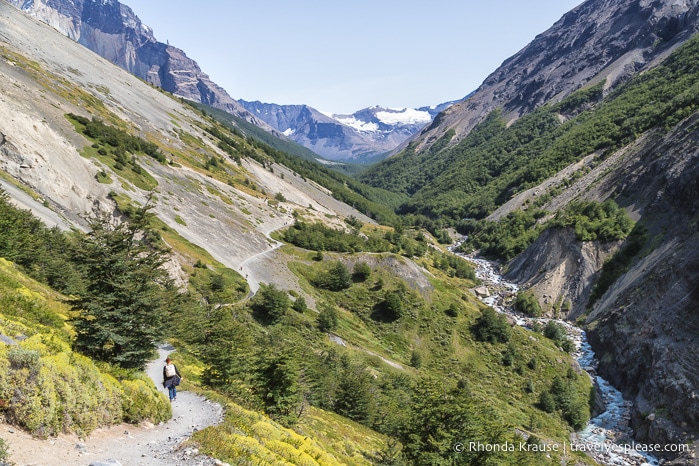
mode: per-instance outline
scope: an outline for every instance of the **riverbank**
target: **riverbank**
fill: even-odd
[[[643,451],[645,446],[633,444],[633,432],[629,424],[631,403],[625,400],[620,392],[605,380],[596,374],[598,362],[583,330],[567,322],[555,319],[531,318],[514,312],[511,305],[519,288],[516,284],[505,281],[499,273],[497,264],[481,258],[460,255],[474,264],[476,275],[481,281],[488,293],[476,293],[483,303],[508,316],[511,323],[532,329],[535,323],[542,327],[552,319],[563,325],[569,338],[574,342],[575,348],[574,356],[580,367],[588,373],[594,384],[604,405],[604,411],[590,420],[584,430],[571,434],[571,445],[580,451],[584,451],[598,462],[605,465],[624,466],[656,466],[660,464],[657,459]]]

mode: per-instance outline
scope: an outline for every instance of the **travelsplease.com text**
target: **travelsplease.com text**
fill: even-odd
[[[523,441],[521,442],[506,442],[497,444],[493,444],[478,442],[467,442],[454,444],[454,451],[458,453],[467,452],[558,452],[575,451],[591,453],[620,453],[629,454],[633,452],[639,453],[680,452],[689,452],[690,446],[686,444],[647,444],[635,443],[618,445],[609,443],[601,444],[591,444],[573,443],[569,444],[549,443],[530,443]]]

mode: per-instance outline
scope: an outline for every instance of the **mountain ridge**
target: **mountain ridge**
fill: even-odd
[[[362,109],[349,115],[323,113],[307,105],[282,105],[257,101],[250,102],[239,100],[243,107],[289,138],[331,161],[359,163],[366,164],[383,158],[398,145],[411,137],[432,121],[435,115],[454,102],[448,102],[432,107],[393,109],[377,106]]]
[[[221,109],[246,120],[279,137],[283,136],[248,112],[220,86],[212,81],[207,74],[202,71],[197,62],[188,57],[184,51],[176,47],[157,41],[151,28],[143,24],[130,7],[115,0],[77,0],[68,2],[61,0],[5,0],[10,4],[39,19],[111,62],[146,81],[178,96]]]
[[[605,91],[611,90],[648,66],[655,64],[698,30],[699,9],[695,0],[668,1],[664,0],[588,0],[567,13],[548,30],[536,36],[534,40],[510,58],[488,76],[471,97],[459,102],[440,114],[433,124],[395,150],[394,154],[406,148],[409,143],[419,152],[426,150],[450,130],[455,131],[448,144],[453,145],[461,140],[492,111],[500,107],[510,122],[547,102],[556,102],[586,84],[606,80]]]
[[[366,164],[381,159],[432,120],[425,115],[433,116],[453,102],[417,109],[421,122],[382,124],[370,114],[370,109],[362,109],[349,116],[330,117],[306,105],[289,105],[265,104],[233,99],[226,89],[212,81],[194,60],[190,59],[182,49],[157,41],[151,28],[141,22],[132,9],[116,0],[5,0],[25,12],[40,19],[101,56],[154,85],[183,98],[217,108],[249,122],[282,139],[287,138],[315,152],[321,157],[331,161]],[[283,125],[275,115],[284,113],[294,114]],[[379,124],[375,131],[366,131],[369,124]],[[305,107],[309,111],[303,112],[296,107]]]

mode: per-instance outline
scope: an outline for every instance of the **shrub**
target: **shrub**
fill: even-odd
[[[415,350],[413,350],[411,354],[410,365],[415,368],[418,369],[422,366],[422,357],[420,353]]]
[[[382,307],[385,315],[388,319],[395,320],[403,316],[405,311],[405,307],[402,299],[400,294],[394,291],[390,291],[386,293],[386,294],[382,303]]]
[[[553,413],[556,409],[556,403],[552,395],[547,391],[545,391],[540,394],[539,402],[538,403],[538,407],[545,412],[549,413]]]
[[[334,330],[337,326],[338,320],[338,313],[335,307],[327,303],[323,303],[317,320],[318,327],[320,331],[325,332]]]
[[[534,385],[531,379],[529,380],[528,380],[524,388],[524,391],[527,393],[533,393],[534,391]]]
[[[510,343],[506,349],[503,353],[502,364],[509,367],[513,365],[517,356],[516,347]]]
[[[448,316],[456,318],[459,314],[459,308],[457,304],[452,302],[445,311],[445,312]]]
[[[327,271],[321,274],[316,280],[316,285],[322,288],[332,291],[339,291],[351,287],[351,276],[348,268],[344,263],[337,261],[332,263]]]
[[[542,310],[540,305],[536,297],[532,291],[529,290],[525,291],[518,291],[514,304],[515,310],[516,310],[525,314],[532,317],[540,317],[542,314]]]
[[[139,400],[129,388],[135,382],[126,378],[122,385],[111,376],[101,372],[90,359],[71,351],[67,343],[37,334],[5,352],[0,351],[0,397],[6,417],[11,422],[42,438],[64,432],[74,432],[80,435],[88,434],[101,426],[112,425],[125,421],[135,422],[148,418],[157,423],[170,417],[169,403],[162,404],[156,399],[159,395],[145,375],[139,382],[143,392],[151,392],[151,396]],[[124,410],[125,406],[130,408],[128,412]]]
[[[504,315],[499,314],[493,309],[489,307],[483,310],[482,314],[477,320],[472,329],[472,333],[477,340],[493,343],[503,343],[508,342],[512,331]]]
[[[353,272],[353,279],[359,282],[363,282],[369,279],[371,275],[371,269],[367,263],[363,262],[359,262],[354,265]]]
[[[38,370],[40,355],[39,351],[25,349],[21,347],[17,347],[11,349],[7,354],[7,358],[10,364],[10,368],[14,370],[27,369],[31,372]]]
[[[589,409],[586,397],[586,394],[580,392],[576,386],[576,376],[573,372],[571,376],[564,379],[558,375],[554,378],[548,391],[541,392],[539,400],[538,407],[544,411],[550,413],[560,410],[563,418],[568,424],[576,430],[583,429],[589,418]]]
[[[555,322],[555,321],[551,320],[545,325],[543,332],[544,336],[548,338],[557,342],[561,341],[565,338],[566,334],[565,329],[561,324]]]
[[[8,448],[6,442],[2,439],[0,437],[0,463],[5,463],[8,459]]]
[[[292,307],[296,312],[302,313],[306,311],[307,309],[307,305],[304,297],[300,296],[293,302]]]
[[[171,418],[172,414],[171,406],[163,393],[158,392],[150,381],[145,379],[145,374],[144,379],[126,380],[122,381],[122,388],[124,395],[122,402],[122,407],[124,414],[124,420],[131,423],[136,423],[147,420],[157,424]]]

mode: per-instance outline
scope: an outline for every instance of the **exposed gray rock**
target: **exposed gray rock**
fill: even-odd
[[[157,41],[151,29],[140,21],[131,8],[115,0],[96,1],[92,0],[35,0],[28,2],[21,0],[6,0],[11,4],[43,21],[113,63],[158,87],[181,97],[218,108],[245,119],[278,136],[283,136],[250,114],[221,87],[210,80],[195,61],[187,57],[181,49]]]
[[[564,317],[574,320],[585,311],[593,286],[605,260],[618,248],[619,242],[602,244],[598,242],[581,242],[576,239],[573,229],[548,229],[528,248],[510,263],[505,278],[534,291],[544,312],[551,317],[554,313],[553,306],[562,307],[567,300],[572,305]]]
[[[631,211],[648,229],[646,248],[633,261],[630,268],[595,304],[586,320],[588,337],[600,361],[597,372],[633,401],[631,424],[641,441],[664,444],[688,441],[684,425],[695,426],[699,424],[699,322],[696,317],[699,303],[699,233],[695,227],[699,210],[699,115],[695,115],[666,135],[649,134],[630,147],[622,149],[608,159],[614,163],[601,164],[570,187],[579,199],[605,200],[612,193],[619,204]],[[574,301],[570,317],[577,317],[587,304],[587,295],[604,260],[604,245],[576,242],[572,230],[553,230],[545,233],[524,253],[512,262],[507,277],[518,279],[534,289],[543,301],[543,296],[567,296]],[[576,197],[564,192],[549,203],[560,207]],[[583,291],[576,296],[573,290]]]
[[[17,345],[17,342],[11,338],[3,334],[0,334],[0,343],[4,343],[6,345]]]
[[[486,286],[481,286],[474,289],[473,290],[474,294],[479,298],[486,298],[490,296],[490,294]]]
[[[418,151],[427,149],[450,129],[456,130],[451,142],[456,143],[464,137],[495,108],[502,108],[511,120],[529,112],[547,102],[558,101],[588,83],[606,80],[606,89],[613,88],[669,52],[697,31],[699,11],[696,0],[588,0],[566,14],[548,30],[538,36],[519,52],[508,59],[482,83],[474,95],[450,107],[435,118],[434,122],[414,139],[413,145]]]
[[[113,459],[109,459],[104,461],[91,462],[89,466],[122,466],[122,464],[118,461]]]

